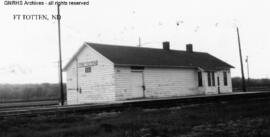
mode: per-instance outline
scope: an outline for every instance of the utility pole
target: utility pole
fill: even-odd
[[[60,20],[61,19],[60,12],[60,4],[57,4],[57,12],[58,28],[58,36],[59,52],[59,73],[60,73],[59,77],[60,81],[59,80],[60,88],[61,96],[61,100],[60,102],[63,107],[64,103],[64,94],[63,83],[62,68],[62,61],[61,46],[61,35]]]
[[[246,91],[246,86],[244,72],[243,64],[242,57],[242,53],[240,39],[238,26],[237,28],[237,33],[238,39],[239,51],[240,59],[241,67],[242,81],[242,88],[245,93]]]
[[[250,78],[249,69],[249,63],[248,56],[246,56],[247,70],[247,75],[248,77],[247,82],[248,87],[249,85]]]
[[[141,37],[139,37],[139,42],[138,47],[141,47]]]

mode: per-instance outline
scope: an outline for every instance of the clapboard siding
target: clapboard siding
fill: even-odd
[[[146,68],[143,70],[143,74],[144,84],[146,88],[145,93],[145,97],[163,97],[178,96],[191,95],[204,94],[203,90],[198,87],[197,75],[197,71],[192,69],[179,69],[157,68]],[[115,74],[116,86],[116,99],[119,100],[127,99],[128,98],[132,98],[130,90],[131,90],[131,69],[128,67],[118,67],[115,69],[116,75]]]
[[[116,96],[116,100],[124,100],[130,98],[132,98],[132,95],[130,91],[131,89],[131,85],[130,81],[131,75],[131,69],[128,67],[116,67],[115,70],[115,81],[116,85],[115,86]]]
[[[180,96],[189,95],[202,94],[202,91],[201,93],[199,89],[198,91],[197,71],[192,69],[179,69],[159,68],[146,68],[144,72],[144,79],[146,87],[145,93],[146,97],[161,97]]]
[[[73,61],[69,67],[69,70],[67,72],[67,103],[70,104],[77,104],[78,100],[77,89],[77,83],[76,70],[77,72],[76,67],[76,63],[74,62]]]
[[[102,55],[90,47],[86,46],[85,46],[81,52],[77,57],[78,64],[84,62],[94,61],[98,60],[98,64],[97,66],[93,66],[92,65],[91,70],[90,74],[85,72],[85,67],[78,67],[78,88],[79,88],[81,92],[77,92],[78,94],[78,103],[88,103],[95,102],[114,101],[115,99],[115,90],[114,72],[113,63]],[[68,67],[67,75],[73,76],[73,77],[77,75],[75,74],[69,74],[72,73],[76,73],[76,71],[72,71],[72,67]],[[69,94],[73,91],[69,90],[67,92],[70,103],[68,102],[69,105],[73,102],[71,98],[74,98],[74,96],[69,96]],[[75,61],[71,64],[76,64],[76,60],[73,60]],[[70,65],[73,66],[75,65]]]
[[[220,82],[220,93],[227,93],[232,92],[232,87],[231,74],[229,70],[222,70],[224,71],[219,71],[215,72],[215,86],[208,86],[207,72],[204,72],[204,81],[206,82],[205,87],[205,93],[208,94],[218,94],[218,87],[217,80],[219,76]],[[223,72],[226,72],[227,74],[228,85],[226,87],[224,84],[224,79]]]
[[[172,68],[162,68],[146,67],[143,69],[139,67],[132,67],[132,70],[130,66],[126,67],[118,67],[122,64],[115,64],[98,51],[97,49],[102,50],[97,47],[97,44],[95,48],[86,44],[74,55],[76,55],[69,64],[66,69],[67,75],[67,104],[77,104],[88,103],[103,102],[139,98],[143,97],[150,98],[168,97],[207,94],[218,94],[218,89],[217,78],[220,77],[220,93],[232,92],[232,86],[230,73],[229,69],[214,72],[215,74],[215,86],[208,86],[207,70],[203,70],[203,68],[194,69]],[[91,66],[91,72],[87,73],[85,71],[85,67],[80,65],[83,62],[98,61],[97,65]],[[204,86],[199,87],[198,82],[198,71],[202,72],[202,85]],[[225,70],[227,74],[228,85],[224,87],[223,74]],[[105,50],[106,52],[111,53],[111,50]],[[108,57],[115,54],[108,54]],[[144,86],[146,90],[143,90]],[[113,60],[114,58],[109,58]]]
[[[97,52],[91,48],[87,46],[78,57],[78,63],[83,62],[93,61],[97,60],[98,61],[98,65],[97,66],[93,66],[90,73],[85,73],[85,68],[80,68],[78,69],[79,75],[79,85],[81,89],[80,101],[79,103],[101,102],[106,101],[113,101],[115,100],[115,96],[114,87],[115,86],[114,81],[114,74],[113,63]]]
[[[232,86],[231,75],[229,74],[231,74],[229,70],[225,70],[223,71],[219,71],[218,74],[220,77],[220,81],[221,93],[225,93],[232,92]],[[228,85],[226,86],[224,85],[223,72],[226,72],[227,74]]]

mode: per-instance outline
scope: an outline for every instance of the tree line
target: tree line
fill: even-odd
[[[0,102],[13,101],[25,101],[38,100],[42,100],[59,99],[60,97],[60,89],[59,84],[41,83],[43,84],[0,84]],[[247,89],[252,91],[257,90],[255,91],[264,90],[270,90],[270,79],[248,79],[250,80],[246,80],[247,85]],[[239,77],[236,77],[232,78],[232,84],[234,91],[241,91],[242,85],[242,79]],[[66,91],[66,84],[64,84],[64,91]],[[66,98],[66,94],[65,92],[65,96]]]
[[[0,84],[0,102],[11,101],[22,101],[41,100],[48,100],[59,99],[60,97],[60,89],[59,84],[41,83],[43,84]],[[64,91],[66,91],[66,86],[64,83]]]
[[[264,78],[262,79],[247,79],[245,80],[246,84],[247,90],[252,91],[252,90],[255,91],[264,91],[268,90],[269,92],[270,88],[270,79]],[[242,78],[240,77],[236,77],[232,78],[232,86],[234,90],[241,90],[242,88]]]

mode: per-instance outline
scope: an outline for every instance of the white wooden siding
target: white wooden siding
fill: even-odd
[[[218,94],[218,86],[217,77],[219,77],[220,81],[220,93],[228,93],[232,92],[232,86],[231,75],[230,70],[222,70],[224,71],[219,71],[215,72],[215,86],[208,86],[207,72],[203,72],[204,76],[202,77],[204,77],[204,81],[206,82],[204,86],[205,86],[205,93],[208,94]],[[226,72],[227,74],[228,85],[226,86],[224,85],[224,81],[223,72]]]
[[[93,61],[98,61],[98,65],[96,66],[92,66],[91,68],[91,72],[89,73],[85,73],[85,67],[79,68],[78,69],[78,86],[81,90],[81,94],[79,91],[78,98],[78,103],[82,104],[83,103],[101,102],[108,101],[114,101],[115,99],[115,93],[114,68],[113,63],[102,55],[90,47],[86,46],[77,57],[79,63]],[[72,104],[72,100],[73,96],[70,96],[72,91],[71,90],[67,90],[67,92],[68,104]],[[72,70],[72,67],[69,67],[67,71],[68,78],[76,76]]]
[[[198,85],[198,81],[197,70],[189,69],[179,69],[159,68],[146,68],[144,72],[146,72],[144,74],[146,89],[145,93],[147,97],[163,97],[178,96],[193,95],[204,94],[199,89]]]
[[[231,75],[230,70],[223,70],[225,71],[220,71],[218,72],[220,76],[220,83],[221,89],[221,93],[228,93],[232,92],[232,86]],[[224,85],[223,72],[226,72],[227,74],[227,82],[228,80],[227,84],[229,85],[226,86]]]
[[[82,51],[78,54],[77,59],[73,61],[67,69],[67,104],[75,104],[111,101],[119,100],[132,99],[139,96],[134,96],[134,92],[132,92],[132,74],[134,74],[130,67],[115,67],[113,63],[95,50],[88,46],[85,46]],[[217,79],[218,75],[220,79],[220,92],[225,93],[232,92],[232,86],[231,79],[230,70],[221,71],[215,72],[215,86],[208,86],[207,72],[202,72],[202,78],[203,86],[198,88],[198,70],[194,69],[166,68],[147,68],[147,67],[143,70],[141,70],[143,83],[145,86],[145,90],[142,97],[153,98],[163,97],[184,96],[189,95],[212,94],[217,94],[218,92]],[[77,63],[88,62],[91,61],[98,61],[98,66],[91,66],[91,73],[85,73],[85,67],[78,68]],[[228,85],[224,87],[223,74],[224,71],[226,71],[227,75]],[[81,92],[80,92],[76,89],[81,89]]]
[[[67,103],[70,104],[77,104],[78,102],[77,84],[76,69],[76,65],[75,61],[71,63],[67,72],[66,71],[67,77]]]
[[[143,84],[144,86],[143,81],[143,72],[139,71],[139,72],[137,71],[135,72],[131,72],[131,87],[132,97],[135,98],[140,98],[144,97]]]
[[[132,96],[132,92],[130,92],[131,88],[130,77],[131,69],[128,67],[115,67],[115,81],[116,85],[115,86],[116,96],[116,100],[122,100],[126,99],[133,98]]]
[[[178,96],[191,95],[204,94],[204,91],[200,88],[198,86],[198,81],[197,70],[189,69],[179,69],[159,68],[145,68],[143,71],[143,76],[145,88],[146,88],[145,93],[145,97],[165,97]],[[115,67],[116,76],[115,74],[116,86],[116,96],[117,100],[121,100],[129,98],[134,98],[132,97],[131,88],[131,69],[128,67],[117,67],[116,69]]]

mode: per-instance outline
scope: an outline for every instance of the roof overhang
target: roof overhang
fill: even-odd
[[[176,68],[191,69],[196,69],[200,71],[217,71],[224,70],[228,70],[231,68],[229,67],[222,67],[214,69],[208,69],[195,66],[180,66],[164,65],[151,65],[135,64],[116,64],[113,66],[118,67],[125,67],[138,66],[145,67],[160,68]]]
[[[77,51],[68,62],[63,69],[63,71],[66,71],[67,69],[71,64],[77,57],[82,50],[87,46],[88,46],[86,42],[77,50]]]
[[[191,69],[196,69],[199,67],[189,66],[178,66],[164,65],[150,65],[136,64],[116,64],[113,66],[118,67],[124,67],[139,66],[144,67],[159,68],[176,68]]]
[[[231,67],[219,67],[221,68],[216,68],[212,69],[214,68],[210,69],[205,68],[207,69],[204,69],[204,71],[213,71],[215,72],[218,71],[227,70],[231,69]]]

